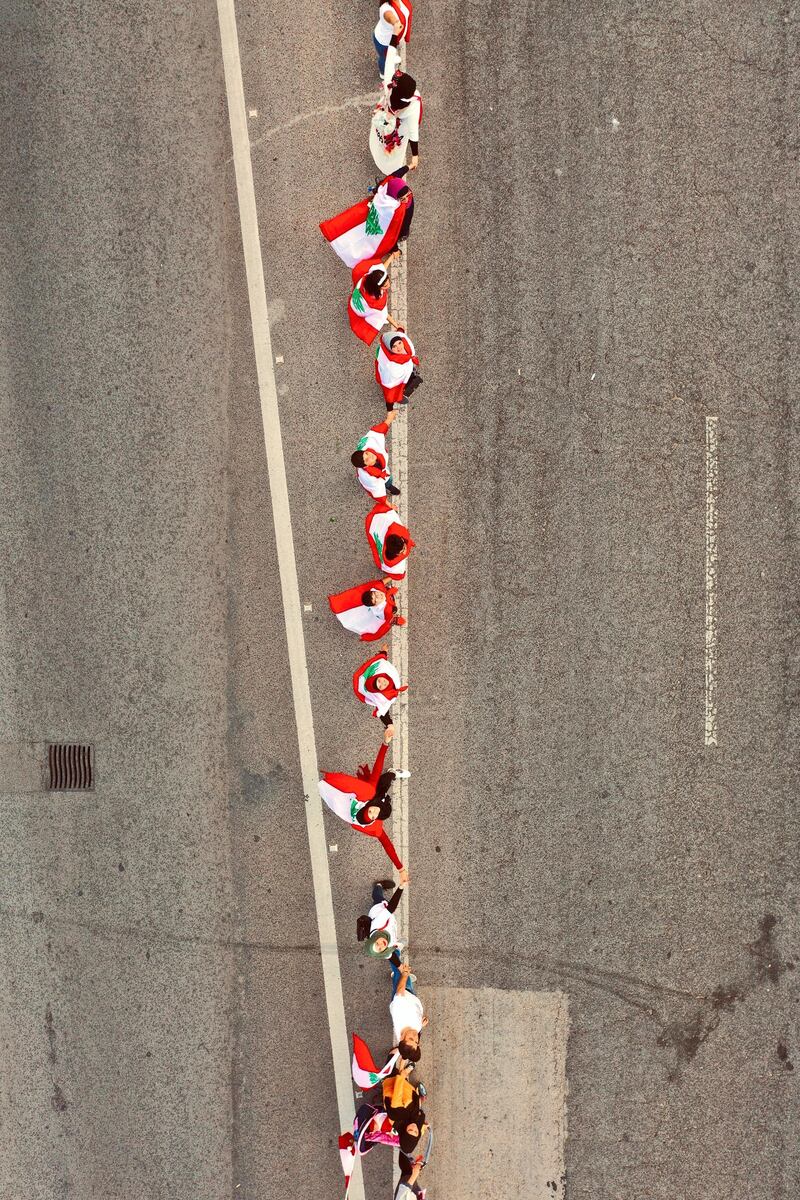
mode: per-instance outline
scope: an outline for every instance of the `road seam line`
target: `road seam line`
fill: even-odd
[[[718,515],[717,508],[718,486],[718,417],[707,415],[705,421],[705,472],[706,484],[705,507],[705,703],[704,740],[707,747],[718,746],[717,701],[718,607],[717,600],[718,556]]]

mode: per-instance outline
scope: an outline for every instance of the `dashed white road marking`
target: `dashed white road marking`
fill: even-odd
[[[718,577],[718,549],[717,544],[718,522],[718,458],[719,436],[717,416],[706,416],[705,429],[705,470],[706,492],[705,517],[705,725],[704,739],[706,746],[718,746],[717,678],[718,624],[717,581]]]
[[[342,1130],[352,1127],[355,1113],[347,1031],[321,799],[317,791],[318,769],[294,546],[269,325],[261,249],[234,0],[217,0],[218,13],[251,319],[285,621],[313,883],[340,1126]],[[364,1200],[363,1181],[357,1168],[350,1188],[354,1200]]]

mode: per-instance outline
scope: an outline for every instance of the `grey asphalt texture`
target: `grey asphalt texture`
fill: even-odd
[[[569,1200],[793,1200],[800,1190],[797,1144],[797,245],[797,12],[785,5],[438,5],[417,12],[410,60],[426,99],[409,266],[410,325],[426,380],[409,409],[410,527],[418,545],[410,581],[412,959],[423,986],[557,988],[570,994],[568,1190]],[[98,782],[90,796],[4,791],[0,808],[3,1086],[0,1191],[11,1200],[339,1196],[336,1114],[215,7],[143,4],[134,9],[60,2],[2,4],[3,603],[0,741],[5,747],[72,738],[96,744]],[[374,74],[371,6],[360,0],[320,31],[318,6],[252,4],[237,11],[267,284],[302,596],[320,768],[351,770],[378,749],[375,725],[349,692],[360,649],[326,614],[325,594],[370,576],[349,450],[381,411],[368,352],[346,329],[347,274],[315,226],[360,197],[375,173],[365,144]],[[330,820],[331,860],[348,1020],[379,1051],[387,1034],[387,977],[355,947],[355,920],[388,860]],[[705,415],[720,416],[719,747],[703,746]],[[388,1158],[368,1160],[369,1195],[389,1195]]]

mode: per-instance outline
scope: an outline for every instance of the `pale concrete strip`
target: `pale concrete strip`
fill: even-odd
[[[409,523],[408,409],[401,409],[399,417],[392,426],[392,470],[394,481],[402,490],[398,506],[405,524]],[[409,780],[397,780],[392,789],[394,809],[393,816],[394,826],[397,831],[397,849],[402,862],[409,868]],[[401,259],[393,264],[391,270],[392,284],[389,310],[402,326],[407,324],[407,265],[408,245],[406,241]],[[397,732],[392,744],[393,765],[396,769],[409,770],[409,734],[408,691],[395,702]],[[409,684],[408,637],[409,624],[392,630],[392,660],[397,667],[404,683]],[[402,940],[408,945],[410,935],[408,902],[404,902],[400,907],[398,925]],[[400,614],[409,622],[409,585],[407,581],[401,588]]]
[[[342,1130],[353,1126],[354,1104],[347,1032],[321,800],[317,792],[318,770],[293,537],[270,335],[259,232],[235,12],[233,0],[217,1],[250,310],[286,630],[311,864],[340,1126]],[[363,1200],[363,1183],[358,1172],[349,1193],[354,1200]]]
[[[705,429],[705,458],[706,490],[705,521],[705,705],[704,738],[706,746],[718,746],[717,679],[717,625],[718,617],[717,594],[717,543],[718,455],[719,441],[717,416],[706,416]]]
[[[433,1151],[422,1182],[438,1200],[460,1200],[474,1196],[486,1200],[528,1200],[532,1197],[551,1197],[562,1200],[565,1195],[565,1145],[567,1133],[567,1083],[568,1001],[565,993],[422,987],[418,987],[431,1023],[423,1035],[423,1056],[419,1070],[429,1092],[424,1108],[435,1132]]]

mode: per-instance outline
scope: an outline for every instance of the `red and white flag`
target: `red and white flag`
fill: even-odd
[[[401,524],[397,512],[384,500],[380,500],[365,517],[365,526],[366,534],[376,568],[388,577],[399,581],[405,579],[408,555],[415,544],[411,538],[408,529]],[[394,557],[388,556],[385,544],[388,537],[394,534],[405,540],[404,549]]]
[[[385,180],[377,189],[372,199],[363,200],[336,216],[320,223],[320,229],[337,254],[351,269],[365,259],[380,257],[394,249],[398,239],[406,209],[410,201],[410,193],[400,199],[388,195],[388,181]]]
[[[363,1089],[368,1090],[392,1074],[393,1069],[400,1058],[399,1052],[395,1051],[384,1066],[379,1069],[375,1063],[368,1046],[364,1040],[354,1033],[353,1041],[352,1073],[354,1082]]]
[[[401,692],[408,690],[408,685],[402,685],[400,674],[382,651],[361,665],[353,674],[353,687],[356,697],[362,702],[373,708],[373,717],[383,717],[389,710],[393,702]],[[381,679],[386,683],[383,689],[376,688],[376,682]]]
[[[379,639],[389,630],[397,610],[393,598],[395,588],[388,591],[380,579],[328,596],[330,608],[344,628],[359,635],[361,641],[371,641]],[[368,606],[363,603],[364,594],[370,591],[379,592],[381,598],[377,604]]]
[[[405,385],[411,377],[415,365],[419,363],[412,340],[404,333],[392,330],[381,337],[376,351],[375,376],[387,403],[401,403]],[[403,344],[401,349],[391,349],[391,344],[399,339]]]
[[[355,286],[348,302],[348,319],[352,332],[361,340],[370,346],[386,322],[387,296],[385,292],[377,299],[368,293],[363,286],[364,278],[369,275],[375,276],[379,285],[389,277],[380,259],[359,263],[353,270],[353,279]]]

